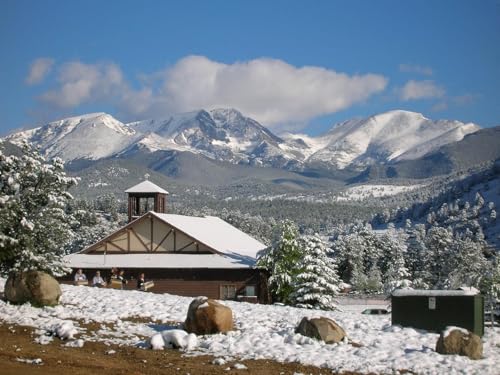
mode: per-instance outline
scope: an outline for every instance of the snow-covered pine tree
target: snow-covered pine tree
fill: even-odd
[[[379,293],[382,289],[382,279],[379,267],[380,258],[382,254],[377,237],[369,225],[361,225],[352,228],[351,233],[338,237],[333,246],[343,280],[353,285],[355,290],[360,292]]]
[[[446,228],[435,226],[430,229],[427,233],[425,244],[429,255],[428,262],[429,260],[430,284],[431,287],[439,289],[444,289],[449,287],[449,275],[453,267],[450,261],[453,257],[453,243],[454,241],[452,231]]]
[[[418,288],[427,289],[430,285],[427,283],[431,280],[429,268],[430,264],[428,249],[425,244],[426,233],[425,224],[417,224],[412,228],[407,231],[407,247],[405,263],[408,268],[413,287]]]
[[[331,250],[318,234],[299,238],[299,247],[302,253],[298,265],[300,270],[293,282],[294,291],[291,295],[291,299],[294,304],[301,307],[331,310],[336,309],[335,297],[338,293],[341,281],[337,273],[337,268],[335,262],[329,255],[331,255]]]
[[[269,285],[274,301],[285,303],[291,303],[290,296],[293,290],[292,282],[299,272],[298,264],[301,254],[298,244],[298,229],[295,223],[289,220],[284,220],[275,229],[272,244],[258,259],[258,266],[265,268],[270,272]]]
[[[383,234],[379,240],[380,245],[383,250],[383,260],[382,267],[384,291],[386,294],[391,292],[395,289],[401,287],[408,287],[411,285],[410,274],[405,264],[405,260],[406,246],[403,238],[393,229]]]
[[[1,152],[2,144],[0,144],[0,273],[4,275],[27,270],[41,270],[56,276],[64,274],[67,270],[62,261],[65,245],[71,236],[71,227],[74,217],[65,210],[67,204],[72,197],[67,190],[76,183],[76,179],[67,177],[63,169],[63,162],[59,159],[54,159],[49,163],[35,150],[26,143],[22,145],[22,156],[6,155]]]
[[[377,294],[381,293],[383,289],[382,277],[382,273],[377,265],[373,265],[371,269],[369,269],[366,275],[365,279],[365,283],[363,287],[358,290],[366,293]]]
[[[103,238],[117,230],[124,225],[125,221],[115,221],[112,214],[110,215],[99,212],[95,212],[92,208],[84,209],[73,207],[71,212],[76,219],[76,221],[72,226],[73,235],[65,248],[67,253],[72,253],[79,251]],[[122,214],[117,214],[119,219]]]
[[[486,298],[486,309],[490,311],[490,321],[493,327],[495,318],[494,315],[494,311],[500,302],[500,259],[498,253],[488,264],[485,270],[481,285],[481,291],[485,294]]]
[[[484,206],[485,202],[485,201],[482,195],[478,192],[477,192],[475,196],[475,206],[477,206],[479,210],[480,209]]]
[[[449,276],[451,289],[456,289],[463,286],[479,288],[481,281],[484,276],[484,271],[487,267],[487,261],[483,254],[483,248],[482,244],[471,240],[471,239],[467,237],[464,239],[455,239],[453,244],[454,250],[454,259],[449,259],[449,262],[453,263],[453,269]]]

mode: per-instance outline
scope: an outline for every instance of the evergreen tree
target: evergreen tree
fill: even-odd
[[[429,253],[425,244],[426,232],[425,225],[421,224],[414,225],[414,227],[407,231],[407,249],[405,263],[407,265],[413,287],[425,289],[430,287],[428,283],[431,278],[429,268],[430,264]]]
[[[483,254],[483,248],[481,244],[473,241],[469,238],[463,239],[455,239],[453,246],[454,246],[454,258],[449,260],[453,265],[453,269],[450,275],[450,286],[453,290],[463,286],[479,288],[482,279],[484,275],[484,271],[487,266],[487,261]]]
[[[377,265],[373,265],[371,269],[367,271],[366,277],[360,280],[364,280],[364,284],[362,287],[358,286],[358,290],[362,291],[366,293],[372,293],[377,294],[383,291],[382,273]]]
[[[411,284],[410,279],[410,274],[406,266],[404,257],[406,250],[406,246],[403,239],[393,230],[392,230],[385,233],[378,241],[383,249],[382,265],[383,277],[384,292],[389,293],[399,287],[409,287]]]
[[[120,219],[120,216],[124,219],[115,221],[112,214],[93,211],[93,208],[84,209],[83,208],[72,207],[72,213],[76,219],[76,220],[72,226],[73,235],[70,241],[66,246],[65,249],[67,253],[73,253],[79,251],[103,238],[119,229],[123,225],[126,223],[126,215],[117,213],[117,218]]]
[[[76,183],[76,179],[67,177],[63,169],[63,162],[59,159],[54,159],[49,163],[26,143],[22,147],[22,156],[13,155],[7,156],[0,151],[0,271],[4,275],[9,273],[30,270],[38,270],[47,272],[55,276],[63,275],[67,270],[62,261],[64,254],[64,247],[72,235],[71,226],[75,218],[66,212],[66,207],[72,197],[67,190]]]
[[[500,262],[499,255],[497,255],[488,263],[488,267],[486,267],[483,279],[482,278],[481,289],[486,297],[486,309],[490,311],[491,315],[490,320],[493,327],[494,321],[494,311],[500,301]]]
[[[429,257],[430,286],[434,288],[441,289],[449,287],[449,276],[452,266],[450,259],[453,259],[453,236],[451,230],[441,227],[435,226],[428,231],[425,242],[428,251]]]
[[[337,268],[335,263],[332,258],[328,256],[331,252],[324,241],[317,234],[310,236],[305,236],[299,239],[299,245],[302,254],[299,263],[300,272],[297,275],[293,283],[294,290],[291,296],[293,303],[302,307],[322,309],[336,309],[334,297],[338,294],[340,279],[337,274]]]
[[[482,208],[484,206],[485,202],[484,198],[482,196],[478,191],[475,196],[475,204],[478,208]]]
[[[382,289],[382,276],[379,266],[382,254],[382,250],[378,238],[372,230],[370,226],[364,225],[351,227],[351,233],[338,237],[333,245],[339,266],[339,271],[343,280],[351,284],[356,291],[363,292],[380,292]]]
[[[290,303],[293,290],[293,281],[300,271],[298,263],[301,256],[300,249],[298,243],[298,229],[295,223],[289,220],[284,220],[276,227],[272,244],[258,260],[258,266],[265,268],[270,272],[269,284],[273,300],[284,303]]]

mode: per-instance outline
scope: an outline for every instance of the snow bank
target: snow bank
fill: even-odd
[[[52,331],[55,335],[63,340],[72,339],[74,338],[74,335],[78,333],[77,329],[74,326],[72,321],[65,321],[55,325],[52,330]]]
[[[394,373],[403,369],[420,374],[495,374],[500,366],[500,328],[487,328],[482,339],[484,358],[476,361],[455,355],[443,356],[434,351],[439,334],[392,325],[388,315],[361,315],[362,305],[345,311],[318,311],[273,305],[257,305],[234,301],[223,301],[234,313],[236,330],[227,334],[198,336],[196,346],[189,342],[185,334],[174,334],[172,322],[181,322],[185,320],[192,298],[132,291],[62,285],[61,305],[54,307],[35,308],[30,305],[12,305],[0,300],[0,320],[7,324],[27,325],[42,330],[50,331],[54,326],[65,327],[71,332],[70,326],[63,323],[70,321],[78,332],[77,338],[85,342],[99,341],[104,343],[145,347],[146,338],[154,338],[165,347],[184,337],[185,350],[189,350],[190,355],[211,355],[224,358],[249,359],[265,359],[286,362],[296,362],[328,368],[336,372],[349,371],[365,373]],[[331,345],[295,334],[295,328],[303,317],[311,317],[319,315],[333,319],[344,328],[352,341],[363,345],[358,347],[345,343]],[[79,326],[81,322],[103,323],[95,332],[90,332]],[[0,291],[5,281],[0,278]],[[129,319],[140,317],[142,322]]]
[[[154,334],[149,340],[149,346],[154,350],[161,350],[165,348],[183,349],[188,350],[192,350],[196,347],[198,343],[196,335],[192,334],[189,334],[185,331],[177,329],[171,330],[166,330],[160,333]]]

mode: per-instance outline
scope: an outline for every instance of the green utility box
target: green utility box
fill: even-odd
[[[457,290],[415,290],[397,289],[392,294],[392,324],[438,332],[440,332],[449,326],[455,326],[464,328],[480,336],[484,335],[484,296],[467,291]]]

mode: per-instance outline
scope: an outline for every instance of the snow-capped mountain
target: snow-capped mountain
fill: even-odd
[[[23,140],[27,140],[39,147],[49,157],[59,157],[66,161],[70,161],[78,159],[85,159],[96,160],[114,155],[136,141],[138,137],[134,129],[125,125],[108,114],[102,113],[92,113],[51,122],[41,127],[22,132],[16,133],[6,138],[14,143],[18,143]]]
[[[340,169],[348,167],[363,167],[374,164],[416,159],[446,144],[459,141],[466,135],[474,132],[480,129],[477,125],[470,123],[465,124],[458,121],[440,120],[436,121],[430,120],[418,113],[397,110],[377,115],[365,119],[351,120],[336,125],[324,135],[314,138],[296,136],[289,136],[288,140],[292,139],[296,142],[301,138],[307,147],[303,149],[304,157],[310,163],[319,162]]]
[[[122,155],[140,150],[145,151],[171,150],[186,151],[202,154],[210,158],[233,163],[250,164],[263,164],[268,165],[278,163],[282,158],[284,162],[291,157],[281,150],[279,146],[283,141],[253,119],[244,116],[239,112],[233,109],[217,109],[209,112],[204,110],[174,115],[164,119],[140,121],[128,124],[129,128],[138,134],[143,135],[138,141],[122,151]]]
[[[465,124],[458,121],[441,120],[437,121],[428,119],[418,113],[403,111],[393,111],[362,119],[351,120],[334,125],[331,130],[320,136],[314,137],[298,134],[287,134],[279,137],[254,120],[233,109],[218,109],[210,111],[202,110],[174,115],[161,119],[147,120],[124,124],[107,114],[99,113],[70,118],[50,123],[38,128],[10,135],[7,139],[16,143],[25,139],[37,145],[50,157],[58,156],[69,162],[80,159],[95,160],[111,157],[126,158],[139,153],[153,154],[157,151],[176,151],[196,153],[215,160],[237,164],[262,165],[297,170],[305,170],[310,167],[332,169],[360,169],[373,164],[383,164],[416,159],[446,144],[459,141],[466,135],[477,131],[480,127],[471,123]]]

